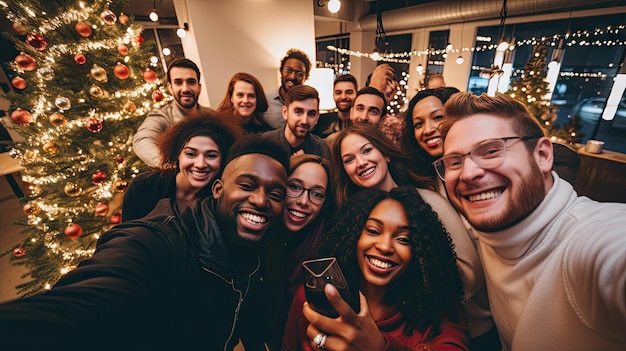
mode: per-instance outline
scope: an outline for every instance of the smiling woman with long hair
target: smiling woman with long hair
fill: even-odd
[[[388,192],[376,189],[366,189],[348,200],[333,219],[333,225],[321,238],[315,252],[315,257],[336,257],[353,293],[362,292],[360,312],[340,310],[341,317],[332,320],[317,313],[305,301],[304,287],[300,288],[291,306],[283,340],[283,350],[301,350],[310,346],[316,349],[333,349],[349,343],[351,350],[374,350],[425,349],[468,350],[469,332],[461,304],[463,292],[450,237],[428,204],[424,202],[413,186],[396,188]]]

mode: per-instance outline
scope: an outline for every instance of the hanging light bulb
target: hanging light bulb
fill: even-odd
[[[159,18],[156,8],[156,0],[153,0],[153,7],[152,11],[149,14],[149,19],[154,22],[156,22],[160,19]]]
[[[453,45],[450,43],[449,42],[445,48],[446,51],[449,52],[453,50]]]
[[[416,70],[418,74],[418,75],[422,75],[423,73],[424,68],[422,64],[421,63],[417,65]]]
[[[462,64],[464,61],[464,60],[463,56],[458,56],[456,59],[456,63],[458,64]]]
[[[156,11],[156,9],[153,9],[151,13],[150,11],[149,17],[151,21],[156,22],[159,20],[159,17]]]
[[[330,0],[328,3],[328,8],[329,12],[333,13],[337,13],[340,9],[341,8],[341,4],[340,0]]]
[[[189,31],[189,26],[187,22],[186,21],[183,25],[183,27],[177,29],[176,32],[177,36],[182,39],[186,37],[187,33],[188,29]]]

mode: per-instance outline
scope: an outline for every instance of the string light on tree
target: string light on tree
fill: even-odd
[[[22,178],[29,186],[30,193],[24,198],[26,218],[18,222],[24,226],[22,241],[1,251],[11,255],[11,261],[26,268],[32,279],[17,287],[19,295],[30,295],[46,289],[85,258],[91,256],[99,235],[118,220],[120,201],[130,179],[141,171],[149,169],[132,152],[132,136],[148,111],[168,103],[171,98],[162,87],[163,72],[155,67],[149,82],[141,74],[149,65],[152,47],[143,43],[142,28],[120,12],[126,1],[120,0],[66,1],[67,5],[59,8],[56,2],[33,0],[0,0],[0,7],[12,23],[15,33],[8,35],[20,53],[8,65],[17,78],[12,85],[28,90],[28,94],[11,94],[10,99],[10,115],[16,122],[14,129],[25,139],[12,145],[10,155],[23,165]],[[162,99],[156,102],[151,99],[152,91],[162,91]]]

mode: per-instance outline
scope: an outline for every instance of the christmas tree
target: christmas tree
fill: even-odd
[[[16,287],[19,295],[26,296],[46,290],[63,275],[93,253],[99,234],[120,221],[121,198],[132,176],[147,169],[132,151],[132,136],[149,110],[159,107],[170,99],[166,94],[159,78],[164,73],[148,60],[152,54],[152,43],[143,40],[141,27],[132,23],[132,19],[122,13],[125,2],[113,0],[10,0],[0,3],[17,34],[8,35],[19,53],[8,65],[13,72],[11,82],[16,91],[9,94],[11,114],[15,130],[25,139],[14,144],[10,154],[25,167],[21,177],[29,186],[29,194],[21,201],[26,218],[18,223],[24,225],[23,240],[7,250],[3,255],[12,254],[11,262],[27,267],[26,282]]]
[[[546,56],[548,51],[545,45],[536,45],[529,60],[524,66],[523,70],[519,78],[511,82],[511,88],[505,93],[526,105],[533,116],[543,125],[547,135],[553,138],[555,141],[559,140],[571,144],[581,141],[584,134],[577,133],[582,127],[579,117],[575,116],[562,129],[558,124],[554,124],[556,117],[555,108],[545,96],[548,93],[547,70]]]

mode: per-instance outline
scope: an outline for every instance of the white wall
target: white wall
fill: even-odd
[[[237,72],[247,72],[258,78],[266,91],[277,88],[279,84],[279,71],[280,61],[289,48],[298,48],[308,54],[314,66],[315,58],[315,29],[313,11],[313,2],[309,0],[174,0],[175,7],[179,24],[187,22],[190,29],[186,38],[182,39],[185,56],[198,64],[202,73],[203,93],[200,102],[203,106],[217,107],[224,95],[231,76]]]

